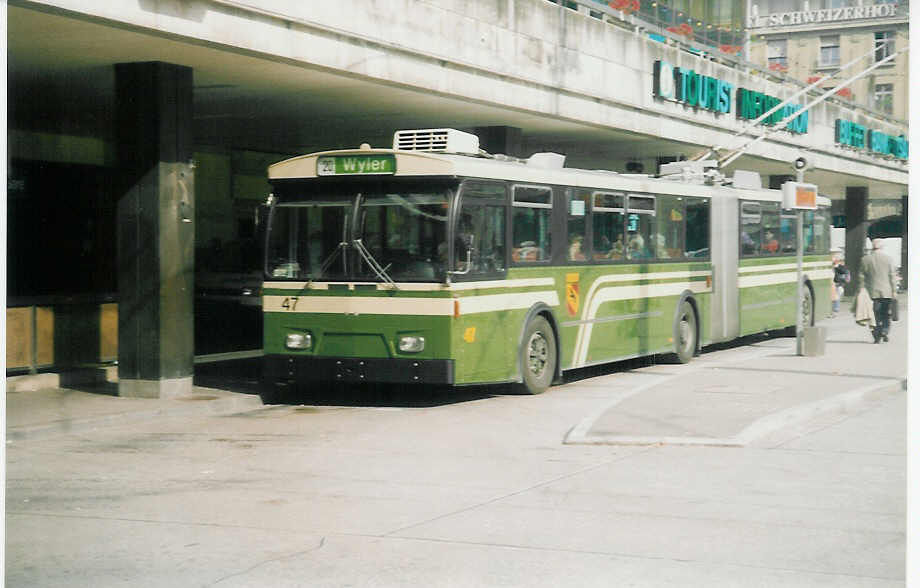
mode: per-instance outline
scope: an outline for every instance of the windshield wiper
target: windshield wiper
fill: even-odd
[[[346,241],[342,241],[337,246],[322,263],[316,276],[316,278],[322,278],[327,270],[332,264],[339,253],[348,247],[348,243]],[[311,274],[308,278],[308,285],[312,283],[314,276]]]
[[[355,248],[368,265],[381,280],[389,284],[392,288],[397,290],[399,289],[396,284],[385,271],[393,264],[389,264],[385,267],[381,267],[380,265],[369,251],[363,244],[362,239],[355,239],[351,242]]]

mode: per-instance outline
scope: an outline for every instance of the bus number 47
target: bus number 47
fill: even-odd
[[[298,301],[298,297],[286,297],[283,301],[281,305],[283,309],[292,311],[296,310],[296,306]]]

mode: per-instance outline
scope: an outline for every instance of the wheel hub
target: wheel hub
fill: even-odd
[[[531,336],[527,346],[528,350],[527,358],[528,368],[532,374],[538,378],[541,378],[546,368],[549,352],[546,338],[539,332],[535,332]]]

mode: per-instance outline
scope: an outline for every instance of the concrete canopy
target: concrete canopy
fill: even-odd
[[[122,62],[163,61],[191,67],[194,71],[194,135],[196,143],[292,154],[322,149],[355,146],[362,142],[389,146],[393,131],[402,128],[510,126],[522,129],[524,151],[550,150],[567,154],[569,165],[623,170],[629,160],[653,161],[657,156],[693,155],[705,147],[660,136],[596,125],[506,106],[487,100],[469,100],[408,85],[274,57],[241,47],[211,42],[20,0],[8,7],[8,63],[11,142],[11,154],[16,157],[18,132],[53,133],[93,138],[109,148],[112,136],[113,64]],[[842,198],[847,186],[867,186],[871,198],[898,198],[907,191],[905,185],[819,168],[805,177],[832,198]],[[787,163],[745,155],[732,167],[753,169],[765,175],[793,173]],[[141,2],[154,12],[165,10],[159,3]]]

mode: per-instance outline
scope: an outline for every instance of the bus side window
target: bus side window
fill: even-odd
[[[454,262],[452,266],[460,271],[465,269],[468,250],[472,261],[471,274],[482,274],[499,273],[505,271],[505,211],[507,210],[505,185],[500,183],[477,181],[468,181],[463,184],[461,192],[461,206],[454,241]]]
[[[653,240],[655,233],[655,198],[647,196],[629,195],[627,201],[626,232],[626,246],[627,258],[640,260],[651,259],[655,257],[655,244]]]
[[[585,261],[588,247],[585,241],[586,228],[587,204],[588,193],[580,191],[576,193],[570,189],[566,191],[567,205],[567,230],[568,238],[567,261]]]
[[[687,197],[686,202],[686,228],[685,257],[690,258],[708,258],[710,254],[710,200],[703,198],[697,198]]]
[[[543,186],[528,186],[516,185],[513,190],[512,231],[512,261],[516,263],[523,263],[549,260],[551,255],[551,232],[552,188]]]
[[[741,202],[740,211],[740,233],[741,255],[746,256],[752,256],[760,253],[761,243],[761,207],[759,202]]]
[[[780,211],[778,202],[761,202],[761,217],[762,237],[761,253],[765,255],[775,255],[781,252],[780,241]]]
[[[684,223],[684,202],[682,197],[665,195],[659,195],[657,201],[659,206],[657,231],[655,235],[655,244],[658,257],[664,259],[682,258]]]
[[[625,194],[602,193],[596,192],[593,196],[592,208],[593,260],[620,260],[625,259],[626,249],[624,225],[625,221]]]
[[[783,254],[796,254],[796,220],[795,213],[789,210],[785,210],[781,212],[780,223],[780,249]]]

